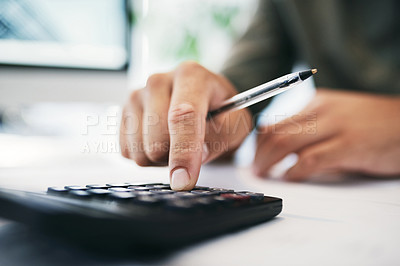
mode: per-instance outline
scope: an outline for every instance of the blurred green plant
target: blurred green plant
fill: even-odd
[[[236,37],[236,32],[233,26],[232,22],[239,13],[239,8],[236,6],[231,6],[211,5],[204,8],[206,12],[199,12],[199,14],[205,14],[209,17],[204,17],[201,19],[210,21],[216,29],[217,27],[222,34],[226,34],[232,39]],[[200,45],[198,44],[201,42],[201,38],[207,38],[207,36],[202,36],[199,33],[189,29],[187,26],[182,29],[184,31],[182,41],[177,46],[173,47],[173,51],[170,50],[166,56],[171,56],[176,59],[180,61],[187,60],[191,60],[200,61],[201,57]]]
[[[239,13],[239,8],[236,6],[230,6],[224,7],[218,6],[214,6],[211,10],[211,14],[216,26],[218,26],[229,33],[230,37],[236,37],[236,32],[233,26],[232,21]]]
[[[193,60],[202,64],[207,63],[211,65],[222,61],[220,55],[226,54],[230,44],[235,40],[243,29],[242,24],[245,12],[255,3],[255,0],[231,1],[232,0],[220,1],[211,0],[207,1],[182,0],[166,1],[152,0],[147,2],[147,7],[146,12],[142,14],[142,7],[139,2],[138,8],[131,10],[130,20],[133,27],[139,26],[143,31],[148,47],[148,56],[151,66],[160,65],[164,66],[168,64],[173,65],[186,60]]]
[[[178,59],[179,60],[190,60],[199,61],[200,59],[200,55],[198,35],[191,32],[187,29],[185,29],[184,36],[182,42],[176,47],[174,57]]]

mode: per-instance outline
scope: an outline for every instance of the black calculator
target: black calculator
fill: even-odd
[[[142,184],[120,183],[108,183],[110,184],[69,185],[62,187],[49,187],[47,192],[37,193],[0,189],[0,216],[32,226],[59,238],[64,238],[86,246],[105,249],[112,248],[129,250],[134,247],[157,249],[171,249],[202,240],[217,235],[236,230],[267,221],[278,215],[282,209],[282,199],[248,191],[235,191],[230,189],[196,186],[192,191],[172,191],[169,184],[158,183]]]

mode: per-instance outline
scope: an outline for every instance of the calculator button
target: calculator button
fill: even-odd
[[[166,203],[166,207],[170,209],[179,210],[194,210],[195,205],[192,201],[184,200],[171,200]]]
[[[215,192],[227,193],[231,193],[235,191],[231,189],[214,188],[212,188],[212,191]]]
[[[178,200],[182,200],[182,198],[180,198],[177,196],[173,194],[157,194],[153,196],[153,197],[161,202],[167,203],[171,201]]]
[[[196,194],[208,194],[212,192],[208,190],[207,190],[192,190],[191,193]]]
[[[189,198],[194,198],[199,197],[199,194],[197,194],[189,192],[176,192],[173,194],[180,198],[184,199]]]
[[[114,187],[107,189],[112,192],[132,192],[133,190],[128,188],[118,187]]]
[[[224,193],[220,195],[221,197],[229,199],[232,199],[236,201],[245,202],[250,200],[250,196],[248,195],[237,193]]]
[[[246,191],[238,191],[240,192],[236,192],[241,195],[247,195],[251,197],[249,198],[253,201],[263,201],[264,199],[264,194],[262,193],[257,193]]]
[[[151,189],[150,192],[157,194],[174,194],[174,191],[170,190],[162,189]]]
[[[133,191],[132,194],[133,194],[140,197],[141,196],[153,196],[154,194],[148,191]]]
[[[155,189],[152,185],[150,186],[145,186],[143,187],[149,190]]]
[[[196,186],[192,189],[195,190],[211,190],[211,188],[203,186]]]
[[[65,186],[66,189],[71,190],[85,190],[89,189],[85,186],[73,185],[68,185],[70,186]]]
[[[111,187],[105,184],[90,184],[85,186],[90,189],[107,189]]]
[[[209,196],[213,196],[218,195],[221,193],[217,191],[198,190],[192,190],[191,193],[202,197]]]
[[[113,187],[119,187],[126,188],[130,186],[132,184],[128,183],[109,183],[105,185],[108,185],[106,186]]]
[[[165,201],[176,200],[180,198],[174,194],[153,194],[155,198],[161,201]]]
[[[162,189],[171,190],[171,189],[169,185],[160,184],[162,185],[152,185],[151,188],[154,189]]]
[[[131,185],[127,187],[130,189],[134,189],[144,187],[140,185]]]
[[[119,200],[131,200],[137,197],[133,194],[128,192],[111,192],[111,194],[109,196],[114,199]]]
[[[157,198],[149,196],[142,196],[137,198],[136,203],[144,205],[157,205],[161,203],[161,201]]]
[[[199,198],[193,200],[193,201],[197,206],[204,207],[213,207],[217,206],[214,204],[217,203],[213,198],[209,197],[201,197]]]
[[[228,197],[216,196],[213,198],[216,203],[222,205],[227,205],[232,203],[236,201],[235,200],[231,198]]]
[[[143,184],[143,186],[151,186],[160,185],[164,185],[161,183],[145,183],[147,184]]]
[[[49,187],[47,191],[48,193],[53,194],[66,194],[69,190],[64,187]]]
[[[132,189],[135,191],[148,191],[151,189],[148,187],[137,187]]]
[[[91,195],[86,191],[82,190],[71,190],[68,192],[68,196],[76,198],[86,199],[90,198]]]
[[[100,197],[109,195],[111,192],[110,190],[104,189],[91,189],[87,190],[87,192],[94,196],[98,196]]]

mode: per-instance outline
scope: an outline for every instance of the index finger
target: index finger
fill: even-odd
[[[170,146],[169,163],[171,187],[175,190],[188,190],[194,187],[198,178],[202,161],[203,144],[204,142],[206,117],[209,104],[210,92],[207,88],[207,75],[212,74],[196,63],[185,63],[176,69],[168,117],[168,123],[170,138]]]

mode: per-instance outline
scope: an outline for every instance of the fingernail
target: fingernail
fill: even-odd
[[[189,185],[190,181],[190,177],[188,172],[186,169],[182,168],[177,168],[172,172],[171,179],[171,188],[174,190],[182,190]]]
[[[202,152],[202,163],[206,162],[207,159],[209,154],[208,148],[206,144],[204,142]]]

